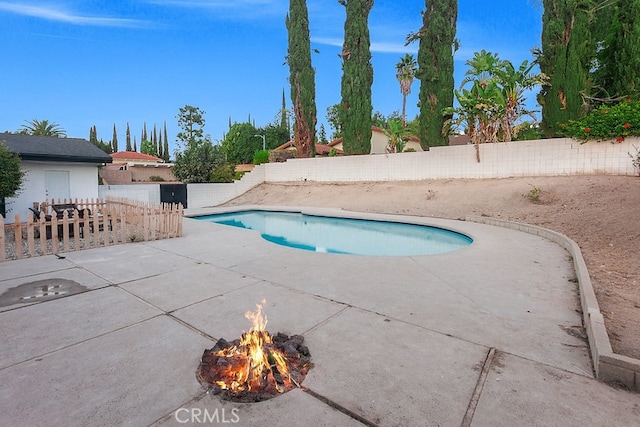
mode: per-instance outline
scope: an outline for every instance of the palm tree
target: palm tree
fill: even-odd
[[[39,136],[62,137],[66,137],[66,132],[59,124],[51,122],[47,120],[41,120],[34,119],[25,125],[24,124],[20,132],[21,133],[31,135]]]
[[[409,136],[403,125],[401,121],[394,119],[390,119],[387,128],[382,130],[389,141],[387,147],[387,152],[392,153],[400,153],[404,151],[404,148],[409,137]]]
[[[529,64],[525,59],[516,71],[511,61],[503,61],[502,66],[495,71],[495,75],[502,89],[506,103],[505,113],[502,126],[503,130],[503,140],[507,142],[512,140],[512,136],[516,136],[514,131],[515,127],[515,122],[525,115],[530,115],[535,119],[533,112],[524,109],[524,105],[525,101],[524,96],[525,91],[531,89],[536,85],[545,84],[548,80],[544,74],[540,73],[532,73],[532,69],[538,64],[535,60]]]
[[[532,73],[533,68],[537,65],[536,60],[530,63],[526,60],[516,69],[509,60],[500,60],[497,54],[483,50],[475,53],[473,58],[465,63],[471,68],[465,73],[466,77],[462,80],[461,87],[471,82],[474,86],[471,91],[483,98],[481,103],[486,109],[491,111],[492,121],[497,124],[496,131],[501,130],[502,141],[511,141],[515,133],[515,122],[526,115],[532,115],[532,112],[524,108],[524,93],[535,86],[543,83],[548,80],[544,74]],[[500,95],[495,89],[500,89]],[[501,113],[501,118],[495,115]],[[490,142],[488,139],[483,142]]]
[[[406,100],[407,96],[411,91],[411,87],[417,71],[417,63],[412,54],[407,54],[401,58],[400,62],[396,64],[396,77],[400,84],[401,92],[403,96],[402,115],[402,123],[403,129],[406,125]]]

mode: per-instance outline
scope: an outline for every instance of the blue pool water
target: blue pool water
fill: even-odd
[[[264,239],[277,244],[311,251],[331,253],[384,256],[397,256],[426,255],[450,252],[472,244],[473,240],[468,236],[449,230],[428,226],[391,222],[316,216],[293,212],[260,211],[256,210],[196,217],[196,219],[259,231]]]

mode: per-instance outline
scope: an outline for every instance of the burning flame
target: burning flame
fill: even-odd
[[[274,346],[272,336],[266,331],[267,319],[262,310],[267,301],[263,299],[260,304],[256,304],[256,312],[247,311],[244,316],[253,323],[248,332],[243,333],[239,344],[218,351],[212,354],[218,357],[218,370],[221,379],[215,382],[222,389],[237,393],[247,390],[250,391],[263,390],[273,386],[280,394],[294,385],[299,386],[297,382],[293,379],[288,368],[286,355]]]

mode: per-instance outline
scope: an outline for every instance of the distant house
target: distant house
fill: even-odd
[[[369,154],[382,154],[387,153],[387,148],[389,141],[388,137],[384,134],[384,130],[376,126],[372,126],[371,150]],[[406,150],[411,148],[415,151],[423,151],[420,145],[419,139],[412,135],[407,142],[404,149]],[[341,137],[329,143],[329,145],[343,152],[343,138]]]
[[[112,162],[111,157],[85,139],[75,138],[60,138],[7,133],[0,133],[0,141],[4,142],[9,150],[19,155],[22,162],[22,170],[26,173],[20,193],[15,197],[6,199],[7,222],[13,222],[14,214],[19,214],[22,219],[26,218],[28,208],[33,207],[33,203],[53,199],[98,198],[98,167]]]
[[[389,141],[382,128],[376,126],[372,126],[372,133],[370,154],[383,154],[388,153],[387,149]],[[315,144],[316,156],[327,156],[332,148],[336,150],[336,154],[340,155],[344,155],[343,146],[343,138],[340,137],[326,144]],[[418,152],[424,151],[421,146],[419,138],[415,136],[410,136],[404,148],[404,151],[411,150]],[[470,143],[468,135],[451,135],[449,138],[449,145],[461,145]],[[292,140],[276,148],[277,149],[286,149],[294,146]]]
[[[371,149],[370,154],[382,154],[387,153],[388,139],[384,133],[383,129],[372,125],[372,130]],[[470,137],[467,135],[449,135],[449,145],[465,145],[470,143]],[[404,151],[411,149],[417,152],[425,151],[421,147],[419,138],[415,136],[411,136],[404,147]],[[341,150],[343,149],[342,138],[339,138],[329,143],[334,147]]]
[[[124,151],[110,154],[112,160],[112,164],[107,166],[101,170],[100,175],[105,185],[118,185],[159,181],[176,181],[172,171],[174,163],[166,163],[161,159],[157,157],[141,153],[129,151]]]
[[[342,139],[338,139],[340,140],[333,141],[327,144],[323,144],[317,143],[315,145],[315,150],[316,156],[328,156],[332,148],[336,148],[336,154],[340,155],[344,154],[341,147],[335,147],[341,143]],[[294,147],[294,142],[295,141],[291,140],[286,143],[276,147],[276,150],[282,150]]]

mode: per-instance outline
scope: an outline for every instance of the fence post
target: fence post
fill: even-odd
[[[19,214],[15,214],[13,228],[14,232],[15,252],[18,259],[21,259],[23,255],[22,242],[22,228]]]
[[[30,257],[33,257],[35,253],[34,230],[35,225],[32,213],[28,211],[26,224],[27,230],[27,249]]]
[[[47,224],[44,211],[42,212],[39,219],[39,229],[40,243],[40,247],[39,254],[44,256],[47,252],[47,247],[46,243],[47,237]],[[50,222],[48,227],[51,227]]]

